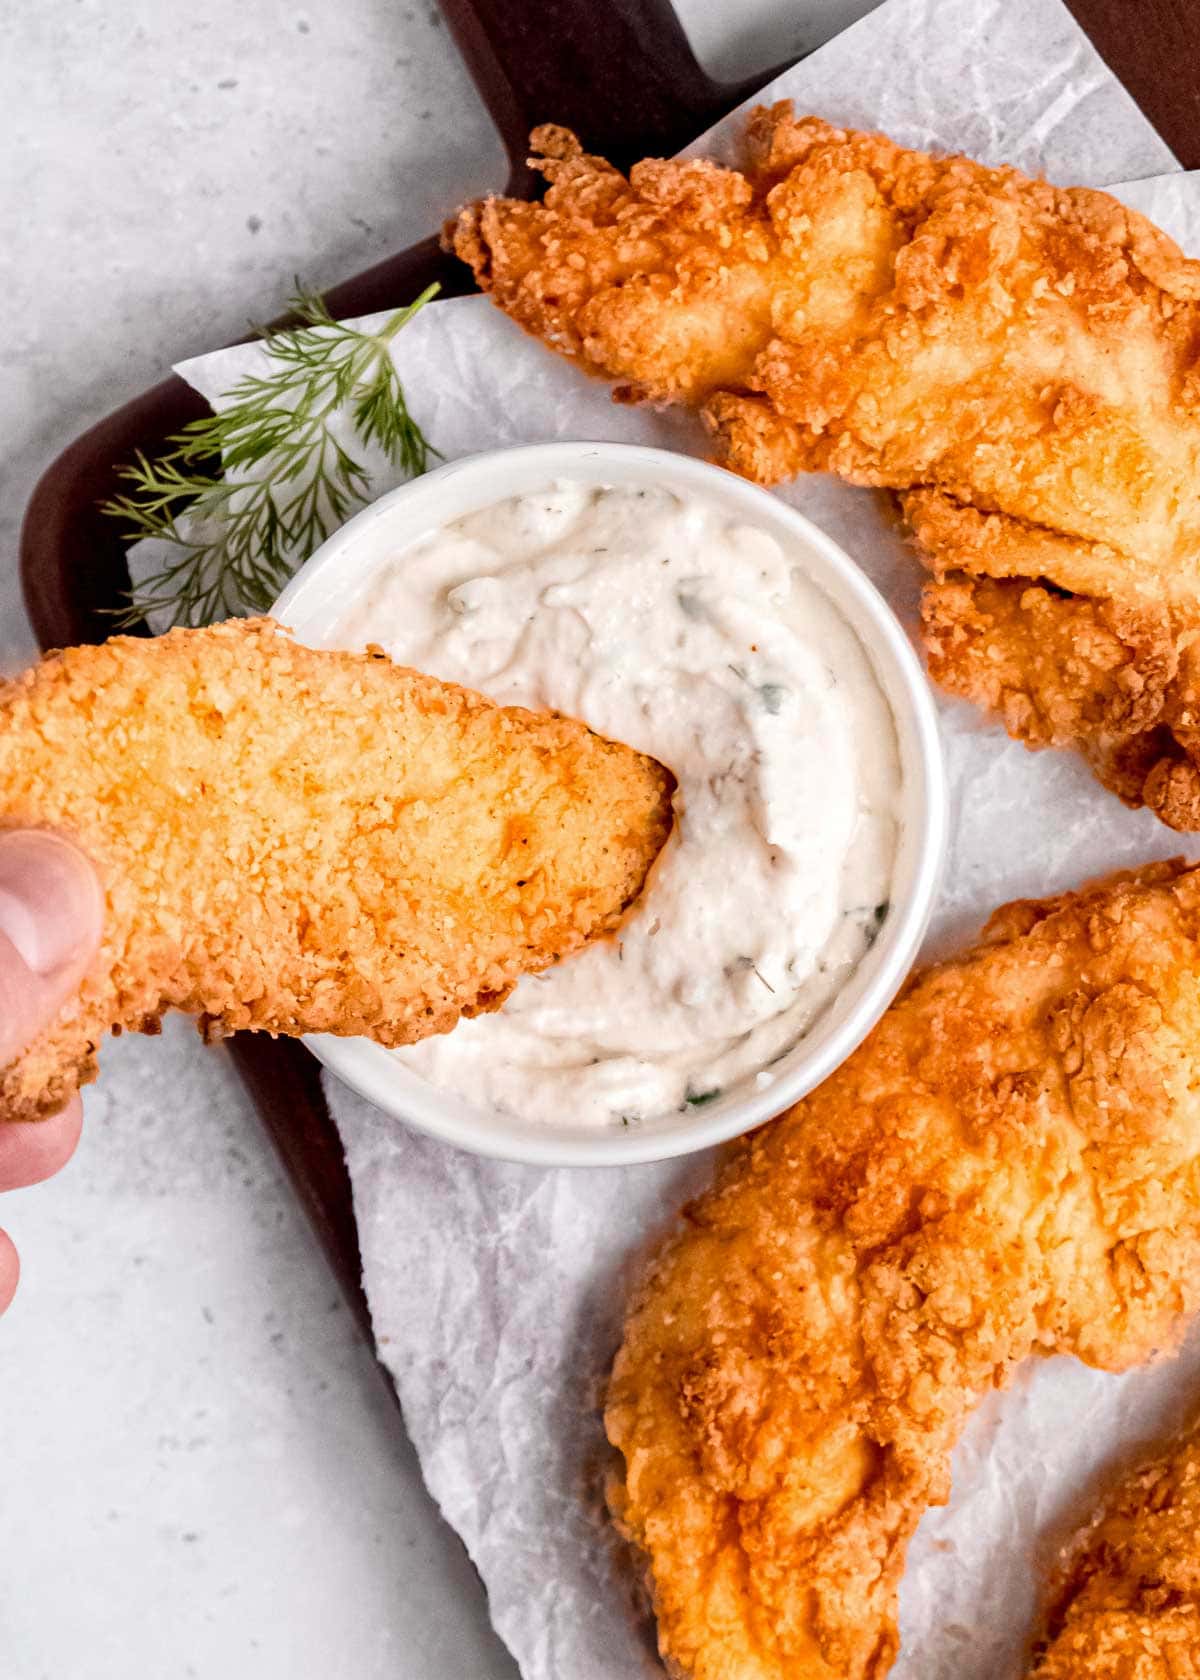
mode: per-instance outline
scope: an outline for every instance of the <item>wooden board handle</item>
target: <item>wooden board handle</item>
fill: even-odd
[[[624,168],[641,156],[671,154],[777,72],[772,68],[741,84],[717,83],[699,65],[669,0],[506,0],[440,0],[440,5],[469,70],[499,130],[511,163],[510,193],[528,192],[525,158],[529,130],[541,122],[556,122],[574,129],[587,146]]]

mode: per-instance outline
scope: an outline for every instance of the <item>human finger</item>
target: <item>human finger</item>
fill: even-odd
[[[38,830],[0,831],[0,1062],[16,1056],[45,1026],[78,983],[99,942],[103,908],[102,890],[90,862],[76,847],[56,834]]]
[[[76,1095],[62,1111],[44,1120],[0,1124],[0,1191],[14,1190],[38,1183],[54,1175],[65,1165],[75,1151],[81,1132],[83,1112],[80,1098]]]

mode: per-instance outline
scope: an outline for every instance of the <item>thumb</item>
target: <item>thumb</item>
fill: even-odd
[[[74,845],[54,834],[39,830],[0,830],[0,1062],[10,1061],[49,1023],[80,980],[99,943],[104,898],[92,865]]]

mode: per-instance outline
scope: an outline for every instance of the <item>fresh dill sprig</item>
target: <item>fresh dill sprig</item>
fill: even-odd
[[[369,493],[368,471],[332,432],[330,420],[344,411],[355,436],[364,446],[376,445],[408,477],[420,475],[438,454],[409,412],[403,387],[388,351],[391,340],[440,289],[435,283],[371,334],[335,321],[321,298],[298,285],[288,305],[302,325],[276,332],[262,330],[271,364],[267,371],[238,381],[223,412],[197,419],[169,439],[167,452],[151,461],[139,452],[132,463],[117,470],[133,491],[104,503],[102,510],[123,522],[128,539],[160,538],[176,546],[179,554],[131,590],[128,605],[113,615],[127,626],[155,611],[169,612],[169,624],[199,625],[243,611],[266,610],[299,563],[310,555]]]

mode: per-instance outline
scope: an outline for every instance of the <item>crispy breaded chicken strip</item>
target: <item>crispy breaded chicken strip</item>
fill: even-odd
[[[1075,570],[1101,549],[996,514],[983,514],[936,491],[919,490],[901,498],[920,553],[935,575],[921,596],[923,633],[931,677],[947,690],[1000,714],[1010,734],[1034,747],[1076,747],[1102,783],[1132,807],[1147,805],[1168,825],[1180,830],[1200,830],[1200,620],[1155,600],[1070,593],[1044,581],[1067,570],[1066,551],[1072,549]]]
[[[1178,651],[1200,627],[1200,269],[1144,218],[1100,191],[1055,188],[1008,170],[905,150],[882,136],[838,129],[779,104],[751,115],[744,173],[701,160],[643,161],[625,178],[558,128],[534,134],[550,186],[543,204],[492,199],[462,212],[451,241],[501,308],[559,352],[617,383],[620,397],[701,406],[724,462],[764,484],[816,469],[855,482],[942,498],[943,517],[910,502],[919,548],[933,571],[1042,581],[1094,603],[1102,616],[1147,610],[1164,618]],[[1150,757],[1140,781],[1126,770],[1121,795],[1184,827],[1200,827],[1200,776],[1182,739],[1164,718],[1163,752]],[[1026,636],[996,625],[989,645],[1008,673],[1005,688],[1040,711],[1038,668],[1023,669]],[[1064,735],[1101,765],[1112,756],[1107,741],[1093,742],[1089,717],[1110,707],[1103,692],[1081,696],[1076,732]],[[1196,788],[1184,797],[1174,767],[1182,763]],[[987,684],[971,680],[956,685],[979,698]]]
[[[1172,1453],[1127,1478],[1073,1545],[1050,1608],[1045,1641],[1031,1672],[1032,1680],[1200,1680],[1200,1433],[1194,1428]]]
[[[1186,714],[1196,674],[1188,642],[1176,635],[1169,612],[1157,605],[1067,594],[1051,585],[977,567],[972,573],[953,571],[928,583],[922,593],[922,624],[930,674],[944,689],[1000,714],[1009,733],[1033,747],[1078,747],[1102,782],[1131,806],[1149,802],[1176,828],[1200,827],[1200,778],[1186,754]],[[998,558],[1013,522],[999,521],[956,505],[951,517],[960,525],[978,523],[978,549]],[[922,537],[944,522],[946,503],[936,494],[921,492],[909,497],[910,515]],[[1030,546],[1046,552],[1067,541],[1044,532],[1029,532]],[[1187,805],[1181,808],[1182,786],[1170,787],[1169,776],[1186,778]]]
[[[98,869],[107,900],[104,942],[79,991],[48,1030],[0,1074],[0,1119],[28,1119],[52,1111],[95,1072],[97,1045],[110,1030],[153,1030],[169,1007],[193,1013],[209,1037],[245,1029],[366,1035],[389,1046],[451,1029],[461,1015],[497,1008],[522,973],[538,971],[612,927],[638,893],[671,825],[671,778],[658,764],[565,718],[494,706],[482,697],[393,665],[381,655],[309,651],[266,620],[174,631],[156,640],[125,638],[55,654],[0,691],[0,825],[57,830],[80,844]]]
[[[1030,1354],[1071,1353],[1099,1368],[1118,1371],[1173,1343],[1200,1295],[1200,871],[1161,864],[1057,900],[1011,904],[992,917],[977,948],[916,978],[849,1062],[784,1117],[738,1143],[649,1269],[633,1302],[610,1384],[606,1426],[626,1465],[611,1500],[619,1526],[641,1552],[658,1618],[660,1647],[672,1673],[700,1680],[881,1680],[897,1653],[896,1596],[907,1544],[925,1508],[948,1497],[950,1453],[971,1408]]]

